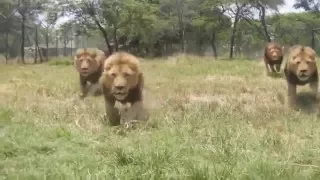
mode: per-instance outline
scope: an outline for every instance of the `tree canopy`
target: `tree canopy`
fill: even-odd
[[[55,1],[51,0],[38,2],[29,0],[14,1],[2,0],[0,4],[0,36],[6,43],[0,45],[0,51],[14,57],[21,53],[22,47],[35,45],[37,40],[46,46],[46,50],[54,44],[57,48],[58,55],[58,46],[62,43],[65,53],[70,44],[75,48],[83,46],[96,46],[104,50],[112,51],[125,50],[143,56],[163,56],[178,52],[196,53],[200,55],[211,54],[216,58],[220,56],[232,58],[236,56],[256,57],[262,50],[266,42],[277,41],[287,46],[297,43],[311,45],[311,31],[319,26],[319,0],[296,0],[294,8],[306,10],[306,12],[282,14],[277,10],[284,4],[284,0],[156,0],[79,0],[75,1],[67,0]],[[55,26],[59,19],[68,17],[65,23]],[[316,33],[316,50],[319,51],[320,42]],[[39,33],[35,33],[35,27],[39,28]],[[21,45],[20,51],[16,47]]]

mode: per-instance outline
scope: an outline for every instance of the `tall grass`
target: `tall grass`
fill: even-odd
[[[150,120],[135,130],[124,130],[119,127],[106,126],[104,115],[105,111],[103,97],[89,97],[82,101],[78,97],[78,76],[73,66],[54,66],[46,64],[28,66],[16,65],[0,65],[0,179],[155,179],[192,179],[196,180],[219,179],[257,180],[261,179],[291,180],[320,179],[320,124],[318,120],[316,105],[311,101],[309,86],[299,88],[299,101],[301,110],[295,111],[288,109],[286,105],[286,84],[283,78],[266,76],[263,63],[256,61],[223,61],[192,56],[174,58],[167,60],[144,60],[141,65],[146,77],[145,87],[146,104],[151,114]]]

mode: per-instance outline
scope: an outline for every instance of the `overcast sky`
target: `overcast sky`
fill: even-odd
[[[285,5],[279,8],[280,13],[295,12],[304,11],[301,9],[297,10],[293,8],[293,6],[295,2],[295,0],[285,0]]]

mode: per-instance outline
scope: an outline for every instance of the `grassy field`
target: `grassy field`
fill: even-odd
[[[151,114],[150,120],[135,130],[122,130],[118,127],[111,127],[106,124],[104,118],[104,102],[102,97],[90,97],[81,102],[77,95],[79,91],[78,76],[72,65],[55,63],[36,65],[0,65],[0,179],[53,179],[160,179],[199,180],[211,179],[224,180],[228,179],[249,180],[293,180],[320,179],[320,124],[315,103],[311,101],[309,86],[298,88],[300,111],[293,111],[286,107],[287,100],[286,95],[287,86],[283,78],[266,76],[263,62],[257,61],[235,60],[231,61],[213,60],[209,58],[199,58],[191,56],[142,62],[142,67],[146,77],[145,90],[146,104]]]

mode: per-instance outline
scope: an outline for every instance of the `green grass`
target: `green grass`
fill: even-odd
[[[286,84],[284,78],[266,76],[263,63],[258,61],[222,61],[188,56],[188,57],[166,60],[142,61],[142,68],[146,76],[145,102],[151,113],[150,121],[134,130],[125,130],[119,131],[120,127],[109,127],[104,120],[104,102],[102,97],[89,97],[82,101],[78,97],[78,76],[73,66],[54,66],[46,64],[34,65],[0,65],[0,179],[89,179],[166,179],[197,180],[212,179],[223,180],[228,179],[251,180],[293,180],[320,179],[320,123],[318,119],[316,105],[310,100],[309,87],[298,88],[301,110],[295,111],[288,109],[286,103]]]

